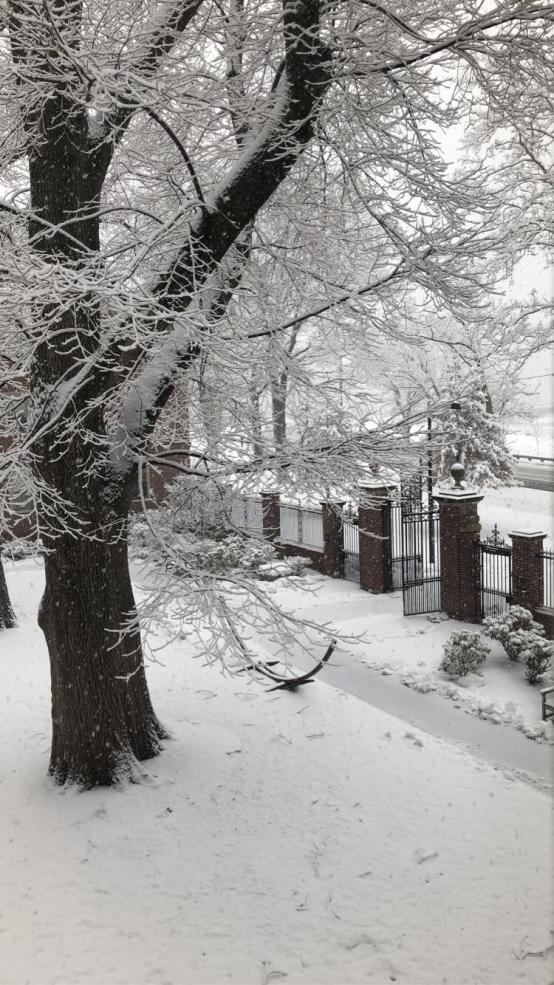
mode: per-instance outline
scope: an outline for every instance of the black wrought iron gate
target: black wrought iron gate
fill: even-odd
[[[496,524],[493,533],[483,541],[477,541],[475,547],[477,553],[476,568],[479,573],[479,580],[476,586],[476,617],[478,621],[487,616],[496,616],[508,611],[512,600],[512,548],[498,533]]]
[[[359,583],[360,579],[359,535],[358,525],[344,517],[343,522],[343,577],[347,580],[353,581]]]
[[[402,512],[402,567],[404,615],[409,615],[440,611],[440,530],[438,509],[419,509],[409,512],[404,508]]]
[[[402,541],[401,518],[402,511],[400,503],[386,500],[382,506],[383,514],[383,533],[386,538],[384,556],[384,591],[389,592],[402,588],[403,581],[402,570]]]

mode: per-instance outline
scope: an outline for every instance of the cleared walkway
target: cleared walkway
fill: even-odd
[[[461,745],[473,755],[504,771],[514,773],[543,787],[550,785],[554,777],[554,747],[528,739],[524,734],[509,726],[498,725],[465,712],[446,698],[434,692],[421,693],[402,684],[396,676],[386,676],[346,657],[338,657],[327,667],[319,679],[357,697],[371,705],[400,719],[408,725],[418,728],[436,737]],[[302,667],[302,659],[296,659],[296,663]],[[306,660],[305,669],[309,668],[310,662]]]

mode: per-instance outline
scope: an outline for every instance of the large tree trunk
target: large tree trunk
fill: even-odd
[[[134,611],[125,547],[130,475],[123,474],[122,459],[132,463],[173,391],[177,374],[200,354],[196,340],[176,358],[170,323],[157,322],[173,352],[170,360],[163,359],[157,346],[143,372],[155,371],[145,389],[140,372],[133,397],[140,409],[127,431],[128,448],[110,449],[104,418],[105,404],[129,358],[107,339],[102,320],[112,329],[118,317],[117,293],[103,277],[99,229],[102,187],[110,160],[132,116],[155,82],[153,73],[201,5],[197,2],[169,4],[165,19],[156,14],[150,31],[143,25],[127,47],[116,84],[111,111],[93,114],[106,98],[87,69],[90,19],[83,31],[82,17],[88,6],[77,0],[56,0],[46,5],[10,0],[8,21],[17,90],[28,154],[30,194],[29,245],[35,254],[30,285],[35,317],[31,379],[32,402],[29,439],[41,494],[39,519],[46,550],[46,587],[40,617],[50,653],[54,731],[51,770],[58,780],[72,779],[86,786],[109,784],[132,771],[134,759],[155,755],[162,731],[153,714],[145,681],[138,631],[118,636]],[[283,4],[284,63],[276,77],[268,124],[261,126],[255,149],[245,148],[241,165],[230,167],[223,196],[216,195],[211,207],[199,210],[168,269],[159,276],[152,290],[153,301],[170,315],[185,311],[233,244],[293,168],[303,147],[312,139],[317,109],[331,80],[330,53],[319,40],[319,2]],[[235,282],[230,270],[230,281],[213,301],[215,313],[224,311]]]
[[[1,555],[0,556],[0,629],[12,628],[15,624],[15,618],[10,601]]]
[[[61,536],[45,559],[46,587],[39,614],[39,622],[47,641],[51,663],[53,732],[50,771],[58,782],[75,782],[86,788],[98,785],[109,785],[123,778],[134,778],[137,760],[150,759],[158,753],[163,732],[150,703],[144,670],[139,633],[135,624],[135,609],[128,569],[125,537],[123,533],[113,541]]]
[[[153,712],[148,693],[127,560],[127,518],[131,476],[113,474],[105,419],[106,377],[96,358],[103,341],[102,309],[96,289],[100,267],[99,217],[102,186],[110,156],[92,152],[81,78],[67,52],[56,62],[49,62],[49,20],[31,21],[17,21],[14,15],[15,60],[27,65],[20,42],[33,52],[37,86],[43,86],[43,102],[31,100],[26,125],[29,136],[29,170],[32,212],[29,224],[30,241],[40,267],[52,266],[50,300],[37,302],[35,313],[39,344],[35,346],[31,377],[34,466],[44,494],[38,513],[45,550],[46,587],[38,618],[48,646],[51,669],[53,737],[50,771],[58,782],[72,781],[86,787],[112,784],[135,773],[137,761],[156,756],[164,733]],[[80,34],[81,5],[68,3],[54,8],[59,31],[65,36],[68,52]],[[43,83],[58,70],[59,82]],[[43,47],[37,45],[41,30],[44,34]]]

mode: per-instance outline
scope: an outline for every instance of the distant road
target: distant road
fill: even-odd
[[[546,458],[541,458],[537,456],[529,456],[515,455],[516,465],[516,478],[527,488],[549,491],[554,491],[554,459]]]

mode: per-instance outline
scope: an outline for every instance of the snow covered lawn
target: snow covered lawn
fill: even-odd
[[[1,951],[1,985],[205,985],[262,983],[453,985],[545,984],[552,979],[550,802],[543,792],[488,768],[462,751],[419,732],[320,681],[298,692],[270,694],[242,680],[227,680],[189,658],[185,645],[173,645],[149,672],[156,708],[175,736],[161,757],[146,765],[146,782],[121,790],[97,790],[83,794],[53,788],[45,777],[49,740],[48,658],[34,618],[41,585],[41,567],[24,560],[6,571],[20,627],[0,635],[3,675],[0,739]],[[389,653],[391,618],[374,632]],[[403,645],[398,619],[398,649],[412,647],[419,623]]]
[[[554,730],[551,723],[541,721],[540,685],[532,686],[524,679],[524,665],[509,661],[501,646],[487,639],[491,652],[482,668],[482,676],[471,674],[457,682],[451,680],[438,670],[444,642],[455,631],[466,630],[478,632],[480,627],[461,623],[439,614],[403,617],[401,593],[376,596],[365,593],[352,583],[315,576],[309,579],[317,588],[316,594],[301,593],[277,582],[273,589],[277,599],[303,617],[321,623],[330,620],[343,635],[360,636],[360,643],[340,649],[337,654],[344,669],[349,662],[362,663],[386,675],[397,674],[404,683],[420,691],[434,691],[450,699],[466,711],[494,721],[511,725],[540,741],[554,742]]]
[[[540,403],[540,396],[536,410],[536,416],[531,419],[516,418],[509,422],[510,431],[507,436],[508,446],[513,454],[553,457],[554,453],[554,410],[552,406],[553,398],[551,390],[547,384],[543,393],[543,399]],[[544,377],[553,375],[554,361],[551,355],[547,365],[551,372]],[[541,369],[547,368],[541,365]]]
[[[520,486],[485,490],[485,495],[478,507],[482,526],[482,537],[491,533],[496,523],[500,535],[507,539],[509,533],[519,530],[532,530],[546,533],[545,549],[552,550],[554,538],[554,492],[530,489]]]

